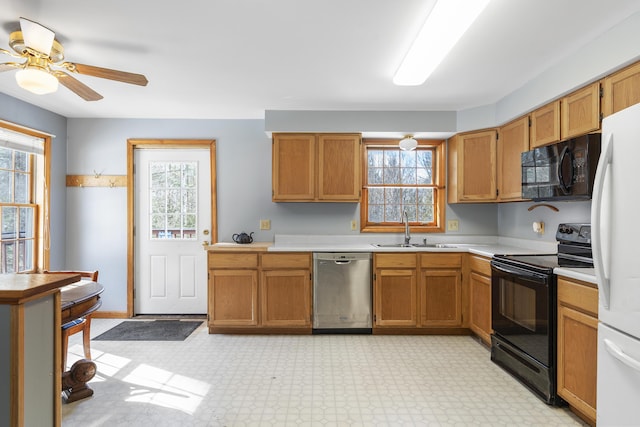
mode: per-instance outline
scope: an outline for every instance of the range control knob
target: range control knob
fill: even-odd
[[[571,227],[564,226],[560,226],[559,228],[559,232],[563,234],[572,234],[573,230]]]

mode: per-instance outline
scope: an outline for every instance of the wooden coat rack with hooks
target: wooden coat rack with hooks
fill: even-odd
[[[126,175],[104,175],[94,171],[94,175],[66,175],[66,186],[69,187],[126,187],[127,183],[127,179]]]

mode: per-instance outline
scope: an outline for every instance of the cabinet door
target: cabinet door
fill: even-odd
[[[499,132],[498,147],[498,178],[499,182],[498,189],[499,199],[505,201],[522,200],[521,178],[522,176],[521,167],[521,154],[529,150],[529,118],[526,116],[500,128]]]
[[[530,149],[558,142],[560,141],[561,134],[560,125],[560,101],[558,100],[538,109],[531,113]]]
[[[492,332],[491,321],[491,278],[472,271],[470,274],[470,329],[484,341],[488,345],[490,345],[490,336]]]
[[[421,306],[421,315],[420,322],[421,326],[439,327],[458,327],[462,325],[462,319],[461,274],[460,270],[444,270],[424,269],[422,272],[420,306]]]
[[[315,134],[273,134],[272,169],[273,201],[310,201],[315,199]]]
[[[417,326],[417,321],[416,310],[417,312],[416,299],[417,289],[415,269],[377,269],[374,289],[375,309],[374,317],[376,326]]]
[[[496,163],[497,159],[496,130],[491,130],[470,134],[461,135],[458,141],[460,145],[458,152],[458,192],[460,201],[492,201],[497,199]]]
[[[311,295],[310,270],[273,270],[262,272],[261,281],[261,318],[263,326],[282,327],[311,327]]]
[[[635,104],[640,103],[640,62],[639,62],[609,76],[604,79],[604,88],[603,111],[605,117]]]
[[[600,127],[600,83],[594,83],[567,96],[562,99],[561,118],[561,139],[565,139],[584,134],[589,132],[598,130]]]
[[[359,201],[361,188],[361,176],[360,171],[361,157],[360,153],[361,141],[360,135],[326,135],[320,134],[318,138],[318,199],[326,201]]]
[[[560,303],[558,314],[558,394],[574,407],[595,422],[596,416],[597,343],[597,332],[598,322],[597,318],[586,314]]]
[[[256,326],[258,322],[258,275],[257,270],[210,270],[208,302],[209,326]]]

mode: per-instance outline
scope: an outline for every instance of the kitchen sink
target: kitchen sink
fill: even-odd
[[[457,246],[452,245],[437,243],[433,244],[417,243],[408,244],[402,243],[394,243],[390,244],[372,244],[376,247],[386,248],[384,247],[393,248],[449,248],[454,248]]]

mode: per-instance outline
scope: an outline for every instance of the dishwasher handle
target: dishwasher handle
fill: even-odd
[[[351,260],[338,259],[333,261],[335,262],[333,263],[338,264],[349,264],[353,261]]]

